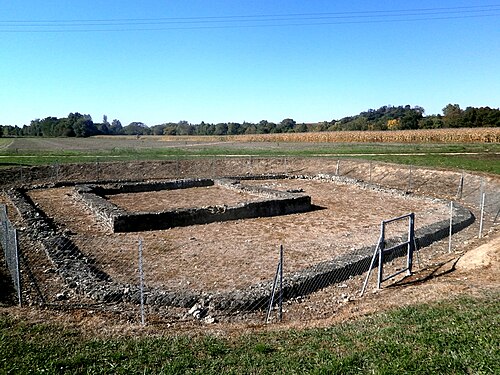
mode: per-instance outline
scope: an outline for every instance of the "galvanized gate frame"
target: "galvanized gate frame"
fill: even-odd
[[[369,269],[360,294],[362,296],[365,292],[372,269],[374,268],[375,260],[378,255],[378,266],[377,289],[380,289],[382,282],[386,281],[404,272],[408,275],[411,275],[413,262],[413,254],[416,249],[414,228],[415,216],[414,212],[387,220],[383,220],[381,223],[380,232],[380,236],[372,258]],[[408,236],[407,241],[400,243],[385,250],[385,228],[386,224],[396,221],[402,220],[408,218]],[[407,245],[407,258],[406,267],[384,278],[383,275],[383,271],[384,255],[402,247]]]

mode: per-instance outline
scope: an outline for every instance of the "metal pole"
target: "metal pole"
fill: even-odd
[[[412,184],[412,165],[410,165],[409,168],[409,172],[408,187],[407,191],[410,192],[411,192]]]
[[[377,244],[371,260],[367,275],[363,284],[362,289],[360,293],[360,296],[364,296],[363,295],[366,289],[371,272],[373,268],[376,257],[377,256],[379,247],[381,242],[381,238],[379,238],[379,240]]]
[[[17,288],[18,303],[21,308],[22,306],[22,293],[21,284],[20,269],[19,254],[19,250],[17,234],[17,230],[15,228],[13,234],[14,238],[14,242],[15,270],[15,280]]]
[[[450,214],[449,233],[449,242],[448,251],[451,252],[452,248],[452,237],[453,219],[453,201],[451,201],[450,204]]]
[[[369,165],[369,181],[371,185],[372,182],[372,163],[370,160]]]
[[[480,221],[479,234],[479,238],[482,238],[483,224],[484,211],[485,199],[485,194],[484,192],[482,193],[481,206]]]
[[[8,225],[7,206],[5,205],[3,206],[4,216],[4,254],[6,254],[6,260],[7,262],[8,246]]]
[[[283,315],[283,267],[283,245],[280,245],[280,284],[279,289],[280,287],[279,296],[279,317],[280,321],[282,321]]]
[[[499,210],[498,210],[496,215],[494,219],[493,220],[493,224],[496,223],[497,218],[500,216],[500,207]]]
[[[278,262],[278,264],[275,275],[273,280],[273,284],[272,288],[270,301],[268,307],[268,309],[266,317],[266,325],[269,321],[271,312],[273,306],[276,288],[277,281],[280,267],[280,262]]]
[[[415,241],[414,238],[414,217],[415,217],[414,213],[412,213],[409,218],[408,239],[408,244],[407,265],[407,275],[411,275],[412,273],[413,254]]]
[[[336,169],[336,173],[335,173],[337,177],[339,174],[340,160],[337,161]]]
[[[457,199],[461,199],[462,197],[463,192],[464,178],[464,173],[462,172],[459,183],[457,194]]]
[[[379,257],[378,262],[379,260],[378,273],[377,288],[381,290],[381,285],[383,273],[383,255],[385,244],[384,246],[385,238],[385,224],[383,221],[381,224],[381,233],[380,237],[381,239],[379,247]]]
[[[145,324],[144,303],[144,284],[143,263],[143,247],[142,240],[143,239],[139,238],[139,266],[140,288],[140,306],[141,320],[141,324],[144,325]]]
[[[481,179],[480,188],[480,201],[479,203],[481,207],[482,196],[484,192],[484,178]]]

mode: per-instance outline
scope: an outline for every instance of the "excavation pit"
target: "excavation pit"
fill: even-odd
[[[161,182],[51,187],[41,187],[13,195],[12,199],[18,207],[29,206],[29,199],[43,215],[27,212],[34,224],[29,228],[42,228],[46,225],[37,224],[47,216],[55,227],[55,232],[34,233],[34,237],[41,238],[46,252],[69,287],[74,288],[96,300],[138,302],[138,232],[115,232],[111,220],[121,215],[141,213],[144,207],[153,207],[172,192],[179,193],[173,205],[160,205],[165,212],[188,209],[194,201],[192,197],[211,190],[200,200],[216,207],[221,203],[220,191],[227,191],[235,194],[227,207],[237,207],[240,193],[243,200],[254,199],[247,204],[264,201],[306,197],[310,209],[279,216],[248,217],[226,221],[220,220],[192,225],[171,227],[158,230],[149,229],[140,233],[146,286],[146,303],[151,305],[189,307],[200,300],[211,301],[217,309],[228,311],[262,308],[268,299],[280,244],[285,248],[285,299],[308,294],[367,270],[379,232],[379,221],[415,211],[417,246],[423,247],[449,234],[448,203],[440,200],[411,196],[396,190],[386,189],[332,176],[316,176],[256,176],[238,179],[233,178],[216,180],[204,179],[165,181]],[[469,211],[455,206],[454,232],[474,221]]]

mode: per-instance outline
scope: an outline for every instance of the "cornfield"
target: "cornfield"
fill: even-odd
[[[326,132],[288,133],[262,134],[233,135],[223,136],[203,136],[203,140],[242,142],[300,142],[323,143],[500,143],[500,128],[459,128],[457,129],[431,129],[388,131],[348,131]],[[200,140],[200,136],[162,136],[162,140],[168,141],[191,140]]]

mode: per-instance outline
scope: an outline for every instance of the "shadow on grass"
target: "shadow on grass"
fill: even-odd
[[[456,265],[461,257],[457,257],[459,258],[449,260],[435,265],[431,268],[427,268],[411,275],[406,276],[402,279],[397,281],[392,284],[387,286],[387,288],[394,288],[407,286],[414,285],[419,285],[434,279],[444,276],[453,272],[456,270]]]

